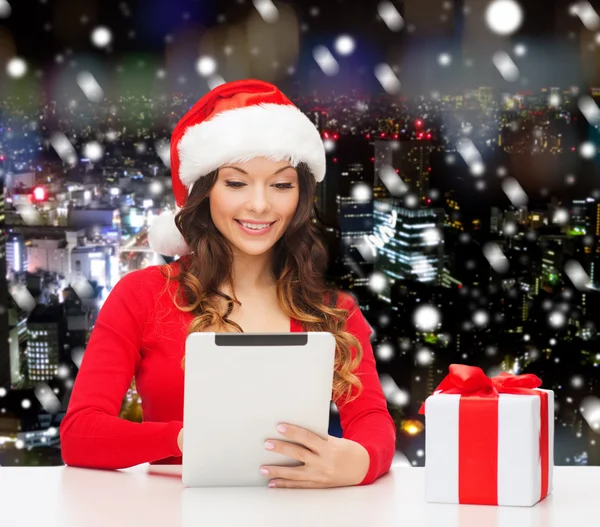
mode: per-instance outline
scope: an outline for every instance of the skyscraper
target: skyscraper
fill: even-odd
[[[6,278],[7,271],[6,266],[6,232],[4,206],[4,178],[0,176],[0,387],[8,388],[10,384],[10,354],[8,338],[9,334],[8,321],[8,286]]]
[[[430,158],[434,148],[431,140],[426,138],[409,141],[375,140],[375,165],[374,194],[375,199],[379,198],[392,197],[380,176],[381,172],[387,165],[395,169],[403,183],[409,187],[419,199],[421,203],[425,202],[429,191],[430,171]]]
[[[444,213],[442,209],[410,209],[400,206],[397,200],[376,200],[374,204],[374,231],[382,239],[377,249],[379,255],[375,268],[393,279],[404,280],[413,280],[440,285],[442,280],[444,260],[443,249],[444,244],[443,237]],[[392,225],[393,236],[389,229]]]

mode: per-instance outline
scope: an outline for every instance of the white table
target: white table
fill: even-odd
[[[149,465],[145,464],[125,470],[110,471],[65,467],[0,467],[0,525],[8,527],[126,527],[182,526],[301,527],[410,527],[415,526],[438,527],[571,527],[599,525],[600,467],[555,467],[554,493],[545,500],[530,508],[435,504],[424,502],[424,468],[393,467],[389,473],[370,486],[319,490],[252,488],[185,488],[181,481],[181,467],[160,467],[161,473],[149,472]]]

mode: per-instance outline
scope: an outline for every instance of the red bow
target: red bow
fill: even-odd
[[[474,396],[498,398],[499,394],[511,394],[534,395],[538,394],[534,390],[542,385],[541,379],[533,374],[516,375],[504,372],[497,376],[491,378],[487,377],[481,368],[459,364],[452,364],[449,368],[450,373],[444,378],[435,391],[445,394],[459,394],[467,396]],[[422,416],[425,412],[425,403],[423,403],[419,411]]]

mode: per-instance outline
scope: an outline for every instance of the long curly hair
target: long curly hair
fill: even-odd
[[[358,338],[345,330],[349,311],[337,306],[339,291],[326,285],[325,274],[329,254],[321,237],[321,221],[315,206],[316,181],[307,166],[302,163],[297,166],[299,189],[299,202],[291,223],[273,248],[272,271],[275,278],[278,303],[286,315],[300,322],[304,331],[325,331],[334,335],[336,342],[332,399],[339,406],[354,400],[362,391],[362,383],[354,372],[362,359],[363,351]],[[175,217],[176,226],[193,252],[187,257],[181,259],[180,271],[174,277],[170,265],[161,266],[168,283],[175,280],[178,284],[173,300],[177,309],[195,315],[188,328],[188,334],[202,331],[209,327],[225,332],[244,332],[239,325],[228,318],[235,304],[242,305],[235,296],[232,274],[233,252],[228,241],[215,226],[210,213],[209,194],[218,177],[218,169],[196,181],[186,203]],[[224,284],[230,284],[233,298],[218,290]],[[222,312],[223,299],[227,302],[227,309]],[[184,356],[181,368],[186,368]],[[352,348],[357,350],[352,359]],[[353,388],[358,389],[351,398]]]

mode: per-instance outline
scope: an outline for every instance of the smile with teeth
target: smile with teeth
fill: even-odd
[[[254,224],[243,222],[238,220],[243,226],[250,229],[259,230],[265,229],[269,227],[270,227],[271,223],[258,224]]]
[[[269,232],[271,228],[275,222],[257,224],[255,223],[250,223],[242,221],[235,219],[236,223],[242,228],[242,230],[246,232],[246,234],[253,235],[260,235]]]

